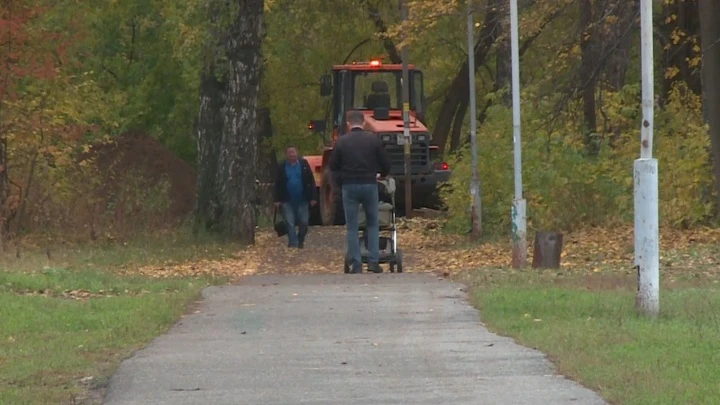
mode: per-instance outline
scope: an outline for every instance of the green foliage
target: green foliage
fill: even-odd
[[[329,99],[321,97],[319,93],[319,79],[322,74],[329,72],[333,65],[354,60],[367,60],[373,57],[385,56],[388,63],[387,52],[374,24],[362,2],[351,0],[341,0],[330,2],[318,0],[290,1],[277,0],[270,3],[265,15],[267,31],[263,46],[265,62],[265,71],[261,88],[263,105],[271,109],[274,133],[273,146],[277,151],[289,144],[296,144],[304,154],[316,154],[323,142],[320,138],[307,130],[307,122],[312,119],[331,119]],[[426,96],[432,103],[427,110],[428,122],[432,122],[436,113],[440,93],[445,89],[449,75],[455,72],[463,54],[464,32],[457,30],[458,18],[438,17],[433,27],[426,28],[423,35],[417,38],[409,52],[411,62],[424,71]],[[399,14],[395,3],[369,2],[379,6],[379,17],[389,27],[399,20]]]
[[[34,161],[39,187],[59,190],[56,199],[66,199],[75,186],[67,173],[72,154],[90,141],[111,136],[131,128],[148,132],[189,162],[195,162],[196,147],[193,125],[197,115],[199,76],[202,64],[212,59],[214,50],[209,35],[213,24],[226,24],[232,13],[210,22],[212,1],[114,0],[106,2],[32,0],[22,4],[41,11],[23,20],[23,32],[28,34],[18,66],[49,66],[50,70],[12,82],[19,97],[4,102],[2,127],[8,134],[14,181],[24,187]],[[576,1],[540,1],[520,6],[520,44],[533,39],[522,55],[523,121],[524,180],[531,227],[572,229],[581,226],[630,220],[632,209],[632,161],[638,156],[639,104],[638,48],[635,40],[623,51],[629,60],[625,89],[619,92],[597,91],[600,156],[587,157],[581,144],[582,124],[576,94],[566,90],[578,87],[577,73],[581,52]],[[307,120],[329,118],[329,103],[319,95],[318,78],[335,64],[387,54],[386,46],[408,41],[410,61],[425,72],[426,124],[434,124],[449,84],[466,58],[464,1],[409,0],[409,21],[400,25],[397,3],[368,1],[266,0],[262,106],[270,108],[274,133],[273,141],[260,147],[280,150],[287,144],[297,144],[305,155],[318,152],[323,141],[306,129]],[[708,163],[708,142],[701,116],[700,100],[685,89],[683,75],[674,73],[666,78],[679,81],[668,97],[662,93],[663,108],[657,111],[655,153],[660,160],[662,221],[669,226],[687,227],[705,223],[712,214],[714,196]],[[479,130],[480,162],[485,227],[492,232],[507,232],[512,194],[512,122],[509,109],[493,104]],[[446,194],[454,227],[467,229],[469,159],[467,147],[452,158],[454,191]],[[488,101],[499,102],[495,87],[497,55],[493,47],[476,73],[480,111]],[[672,10],[663,25],[671,35],[664,41],[691,46],[687,67],[695,69],[698,62],[697,33],[686,32]],[[481,31],[487,7],[504,2],[477,2],[475,35]],[[597,32],[611,33],[620,19],[610,12]],[[378,32],[377,19],[386,27],[388,44]],[[667,75],[680,68],[675,60],[664,68]],[[637,35],[636,27],[626,35]]]
[[[530,228],[567,230],[631,220],[633,207],[633,162],[639,155],[640,102],[637,86],[629,86],[619,93],[604,93],[605,104],[603,110],[607,128],[599,135],[600,155],[594,158],[586,157],[579,136],[583,121],[567,112],[555,118],[560,124],[548,130],[547,117],[552,115],[551,103],[532,106],[525,103],[522,110],[523,164],[524,195],[528,202],[528,224]],[[712,181],[707,152],[709,145],[706,128],[702,123],[700,99],[679,84],[672,90],[667,104],[656,113],[655,148],[660,167],[660,216],[663,225],[688,227],[706,223],[712,213],[713,200]],[[483,222],[487,232],[505,234],[510,228],[510,208],[513,196],[512,116],[510,108],[494,107],[488,111],[488,119],[479,133],[479,171],[482,187]],[[452,218],[449,225],[457,229],[467,229],[469,220],[468,209],[470,202],[468,190],[471,171],[469,150],[467,146],[450,161],[454,170],[451,182],[452,189],[444,194]],[[532,99],[526,93],[524,99]]]
[[[198,17],[191,7],[191,2],[180,5],[175,2],[143,0],[117,0],[106,4],[97,3],[88,15],[88,31],[94,38],[88,45],[91,58],[87,64],[101,83],[103,90],[123,94],[126,101],[117,111],[122,130],[139,128],[150,133],[189,162],[194,162],[195,148],[192,130],[198,107],[197,95],[200,61],[196,39],[200,24]]]

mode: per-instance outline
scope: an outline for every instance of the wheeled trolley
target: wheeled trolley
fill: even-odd
[[[397,227],[396,218],[395,195],[396,188],[394,179],[389,177],[385,179],[378,179],[379,213],[379,225],[380,235],[379,246],[380,250],[379,259],[379,264],[389,264],[390,272],[403,273],[403,256],[402,251],[398,249],[397,242]],[[362,263],[367,263],[369,258],[367,230],[364,210],[361,206],[358,215],[360,244]],[[344,263],[344,273],[350,273],[350,263],[346,252]]]

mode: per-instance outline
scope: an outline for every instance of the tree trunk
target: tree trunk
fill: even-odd
[[[608,61],[605,67],[605,78],[610,88],[615,91],[620,91],[625,84],[625,79],[630,60],[630,49],[637,37],[629,34],[635,31],[633,28],[640,26],[636,23],[636,17],[639,6],[639,0],[615,0],[613,5],[611,15],[615,17],[617,22],[610,28],[608,45],[609,51]]]
[[[508,107],[512,107],[512,97],[511,88],[512,84],[511,45],[511,41],[509,21],[509,12],[503,13],[503,22],[497,27],[500,31],[498,34],[501,38],[496,47],[496,62],[494,91],[506,90],[501,98],[502,105]]]
[[[262,34],[263,0],[234,0],[234,2],[216,2],[213,16],[216,20],[215,27],[219,44],[215,52],[211,51],[213,62],[203,75],[203,88],[201,92],[201,110],[198,122],[199,169],[198,173],[198,202],[197,211],[213,229],[242,243],[253,244],[256,219],[254,206],[256,193],[255,187],[258,139],[257,109],[262,61],[260,51]],[[219,76],[220,85],[216,86],[211,81]]]
[[[468,81],[469,75],[467,58],[459,69],[446,93],[433,130],[433,143],[439,146],[440,154],[444,153],[448,140],[454,122],[462,122],[468,107],[460,108],[464,104],[469,103],[469,88]],[[503,20],[509,11],[505,0],[489,0],[483,25],[476,42],[474,46],[475,64],[476,69],[484,64],[491,49],[501,35]],[[528,36],[520,46],[519,54],[521,58],[534,40],[538,38],[543,28],[562,13],[563,9],[559,8],[548,15],[538,31]],[[477,122],[478,126],[484,121],[489,104],[488,103],[478,117]],[[506,68],[510,68],[510,49],[508,45],[506,56],[507,60]],[[511,71],[507,71],[509,81]],[[463,115],[456,119],[457,114]],[[511,100],[510,93],[507,97]]]
[[[256,220],[254,207],[256,191],[255,187],[258,138],[257,109],[261,71],[261,56],[260,51],[262,30],[263,0],[237,0],[237,10],[223,44],[228,66],[228,84],[223,112],[223,128],[218,167],[218,181],[221,210],[219,221],[222,232],[243,243],[253,244]]]
[[[536,232],[534,242],[532,268],[560,268],[563,243],[563,234],[555,232]]]
[[[713,166],[713,172],[715,179],[715,186],[718,197],[717,204],[718,213],[720,213],[720,16],[720,0],[698,0],[699,9],[703,58],[702,62],[702,83],[703,95],[710,131]]]
[[[218,159],[223,127],[222,109],[225,103],[225,78],[218,80],[213,64],[209,64],[201,74],[200,93],[200,106],[197,124],[198,171],[196,207],[195,206],[196,225],[203,224],[207,231],[218,231],[217,221],[219,217],[220,204],[216,178],[218,170]]]
[[[9,231],[9,222],[11,215],[11,208],[8,203],[10,194],[10,184],[7,172],[7,141],[4,135],[0,133],[0,252],[3,252],[5,244]]]
[[[697,53],[693,49],[699,33],[700,17],[696,0],[686,0],[681,2],[665,2],[663,9],[663,20],[659,28],[663,42],[663,91],[660,95],[664,100],[675,82],[684,81],[697,95],[702,91],[700,74],[697,69],[689,64],[689,60],[696,57]],[[675,30],[684,34],[676,44],[672,38]],[[674,76],[666,77],[664,73],[670,69],[674,69]]]
[[[465,99],[460,101],[460,105],[458,107],[458,111],[455,112],[455,117],[453,121],[452,132],[450,142],[450,152],[455,152],[462,144],[462,127],[464,122],[464,118],[466,114],[469,104],[469,100]]]
[[[258,135],[260,144],[259,150],[263,152],[259,153],[258,172],[257,178],[262,183],[271,183],[275,181],[278,169],[278,165],[277,156],[275,150],[272,146],[272,138],[273,134],[271,117],[269,108],[260,108],[258,111]]]
[[[393,40],[387,36],[387,26],[380,13],[378,7],[379,3],[376,5],[371,4],[370,0],[362,0],[361,2],[365,8],[369,16],[376,28],[377,33],[380,37],[383,45],[387,53],[391,63],[398,64],[402,64],[402,58]]]
[[[582,93],[584,125],[583,142],[589,155],[596,155],[598,151],[594,139],[597,128],[596,103],[595,94],[597,78],[596,73],[596,66],[599,62],[599,56],[597,51],[599,38],[597,27],[594,16],[593,0],[581,0],[580,5],[580,41],[581,55],[580,78],[580,89]]]
[[[446,94],[433,130],[433,143],[439,146],[439,153],[443,154],[448,142],[448,137],[457,114],[461,113],[464,115],[458,119],[461,123],[468,108],[458,108],[464,103],[469,103],[468,85],[469,77],[469,64],[467,58],[461,66],[453,80],[451,85]],[[491,48],[498,36],[499,17],[503,14],[504,0],[491,0],[488,4],[483,26],[474,47],[475,65],[475,70],[484,63]]]

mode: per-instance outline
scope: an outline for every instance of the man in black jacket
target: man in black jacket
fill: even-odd
[[[282,213],[288,229],[288,247],[303,248],[309,225],[309,206],[315,206],[317,201],[315,181],[310,166],[306,160],[298,156],[297,149],[293,146],[288,146],[286,150],[286,160],[280,164],[274,188],[274,200],[276,209],[282,208]],[[295,227],[298,227],[297,233]]]
[[[364,117],[361,111],[348,111],[347,118],[350,132],[340,137],[336,143],[330,159],[330,167],[333,172],[334,176],[338,176],[342,186],[342,199],[344,207],[346,223],[346,232],[348,255],[352,273],[360,273],[362,269],[362,260],[360,251],[358,213],[360,203],[363,207],[366,215],[366,228],[369,254],[368,261],[368,270],[378,273],[382,271],[379,265],[379,201],[377,179],[378,172],[383,178],[389,174],[391,166],[390,159],[381,141],[375,134],[363,130]]]

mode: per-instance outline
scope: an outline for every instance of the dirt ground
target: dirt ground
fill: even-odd
[[[170,198],[169,220],[176,220],[185,217],[191,213],[194,206],[197,175],[194,168],[176,155],[157,140],[141,132],[129,132],[116,137],[112,143],[102,145],[92,148],[96,152],[98,167],[104,178],[104,183],[108,188],[104,192],[109,195],[116,191],[114,187],[123,181],[125,175],[130,176],[139,174],[143,179],[151,184],[156,184],[165,177],[170,183]]]

